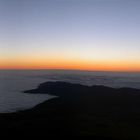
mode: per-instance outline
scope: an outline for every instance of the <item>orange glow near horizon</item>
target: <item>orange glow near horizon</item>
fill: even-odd
[[[95,61],[77,60],[64,60],[55,59],[51,60],[33,60],[26,60],[8,61],[0,61],[0,69],[58,69],[75,70],[83,70],[100,71],[128,71],[140,72],[140,62],[136,62],[120,61]]]

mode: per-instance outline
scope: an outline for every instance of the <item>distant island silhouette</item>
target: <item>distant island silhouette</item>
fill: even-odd
[[[116,140],[127,140],[131,139],[136,140],[140,139],[140,90],[131,88],[113,88],[100,85],[87,86],[79,84],[57,81],[59,82],[46,82],[41,84],[35,89],[27,90],[23,93],[38,94],[49,94],[57,96],[56,98],[46,101],[28,110],[11,113],[0,114],[0,127],[3,133],[21,134],[28,135],[34,135],[59,136],[91,136],[95,139]]]

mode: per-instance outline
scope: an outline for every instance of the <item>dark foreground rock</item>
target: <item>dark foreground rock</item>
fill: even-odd
[[[112,140],[112,139],[125,140],[133,139],[134,140],[140,140],[140,90],[136,89],[126,88],[122,88],[118,89],[102,86],[86,86],[82,85],[63,82],[47,82],[42,84],[36,89],[25,91],[25,93],[31,93],[36,94],[40,93],[45,94],[47,93],[58,96],[58,97],[42,103],[31,109],[25,111],[21,111],[16,113],[4,114],[0,114],[0,127],[2,133],[12,134],[29,135],[64,136],[91,136],[95,139]]]

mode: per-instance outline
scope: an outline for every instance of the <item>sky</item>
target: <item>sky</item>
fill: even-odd
[[[0,0],[0,69],[70,69],[89,70],[112,71],[140,71],[140,4],[140,0]]]

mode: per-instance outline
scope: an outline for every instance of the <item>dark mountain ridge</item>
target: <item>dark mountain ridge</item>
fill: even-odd
[[[35,89],[24,91],[24,93],[37,94],[49,94],[57,96],[56,98],[44,102],[31,109],[14,113],[6,114],[0,114],[0,118],[1,128],[3,132],[15,134],[28,135],[38,135],[55,136],[87,136],[91,136],[95,139],[117,139],[119,140],[124,139],[128,140],[129,139],[137,140],[140,139],[140,90],[131,88],[121,88],[117,89],[100,85],[88,86],[83,85],[64,82],[58,82],[47,82],[39,85],[39,87]]]

